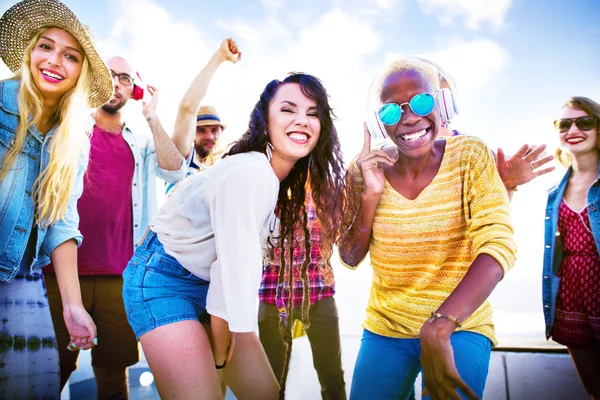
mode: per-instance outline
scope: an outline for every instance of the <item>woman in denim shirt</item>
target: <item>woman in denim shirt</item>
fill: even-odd
[[[12,6],[0,19],[0,56],[16,77],[0,82],[0,321],[0,398],[59,398],[59,367],[53,329],[40,267],[48,264],[51,258],[55,266],[64,308],[64,319],[71,335],[72,347],[86,349],[95,345],[96,329],[94,323],[83,307],[77,276],[77,245],[83,240],[78,228],[76,202],[81,193],[89,143],[85,134],[85,126],[79,124],[88,114],[87,107],[99,107],[111,98],[113,89],[110,73],[95,51],[88,31],[65,5],[55,0],[27,0]]]
[[[563,107],[554,124],[559,136],[558,160],[569,169],[560,183],[550,190],[546,212],[543,284],[543,299],[547,338],[551,337],[557,342],[567,346],[582,381],[591,398],[600,400],[600,292],[600,256],[598,251],[600,239],[600,208],[599,173],[600,149],[599,134],[600,104],[586,97],[571,97]]]

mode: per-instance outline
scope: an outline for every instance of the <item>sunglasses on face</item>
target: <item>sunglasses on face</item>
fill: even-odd
[[[555,120],[554,123],[555,128],[561,133],[567,132],[571,127],[573,122],[575,122],[577,128],[583,131],[588,131],[594,129],[596,126],[598,121],[597,118],[589,116],[584,116],[576,118],[568,118]]]
[[[131,86],[133,83],[133,78],[129,75],[125,73],[118,74],[112,70],[111,69],[111,74],[113,79],[116,77],[118,77],[120,83],[126,86]]]
[[[408,102],[400,104],[394,103],[388,103],[381,106],[377,113],[379,120],[385,125],[394,125],[398,123],[402,116],[403,112],[402,108],[404,105],[408,105],[413,113],[419,116],[425,116],[429,114],[433,111],[435,104],[435,100],[434,95],[427,93],[422,93],[414,96]]]

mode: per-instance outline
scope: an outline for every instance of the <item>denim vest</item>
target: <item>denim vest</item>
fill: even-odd
[[[560,283],[560,279],[556,274],[559,270],[563,254],[563,247],[561,238],[558,229],[558,219],[559,207],[565,191],[572,169],[570,167],[559,184],[549,191],[545,218],[544,255],[542,285],[542,293],[543,307],[546,329],[546,338],[548,339],[552,334],[556,309],[556,299]],[[600,173],[598,178],[591,186],[588,191],[587,198],[589,218],[597,250],[600,250]]]
[[[74,187],[64,218],[47,228],[34,224],[35,208],[33,193],[34,182],[47,166],[49,161],[48,149],[54,132],[54,128],[45,135],[41,135],[34,126],[27,131],[22,148],[10,170],[0,184],[0,282],[11,282],[18,271],[30,236],[35,234],[35,252],[30,268],[42,267],[50,262],[49,255],[59,245],[73,238],[80,244],[83,237],[78,229],[79,219],[75,203],[82,193],[84,172],[87,167],[89,148],[85,150],[80,158]],[[2,162],[15,141],[15,132],[19,122],[17,98],[21,81],[13,79],[0,82],[0,162]]]

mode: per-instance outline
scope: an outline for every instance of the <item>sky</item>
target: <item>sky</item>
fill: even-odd
[[[494,150],[501,146],[510,155],[524,143],[547,144],[553,152],[557,139],[552,123],[562,104],[572,95],[586,96],[600,102],[600,0],[594,0],[253,0],[94,0],[64,1],[94,33],[97,47],[102,57],[120,55],[130,60],[146,83],[157,86],[160,90],[159,115],[168,132],[172,128],[178,104],[189,84],[226,37],[233,37],[243,53],[238,64],[223,64],[214,78],[204,103],[215,106],[227,125],[224,141],[231,141],[245,131],[250,112],[264,86],[274,78],[282,79],[289,71],[302,71],[318,76],[327,88],[338,119],[336,123],[346,160],[350,161],[362,148],[362,124],[366,111],[368,89],[376,73],[387,63],[401,56],[423,56],[442,66],[456,81],[460,114],[451,125],[464,133],[479,136]],[[560,170],[520,188],[513,202],[513,220],[519,251],[517,264],[491,298],[500,320],[513,318],[519,312],[524,324],[533,321],[535,332],[541,332],[541,269],[543,246],[543,221],[546,193],[564,171]],[[368,266],[351,273],[336,265],[339,296],[345,297],[343,282],[363,282],[359,293],[365,297],[370,274]],[[129,124],[145,129],[139,104],[130,104],[127,113]],[[14,1],[0,0],[0,13],[13,5]],[[0,63],[0,78],[11,76],[6,67]]]

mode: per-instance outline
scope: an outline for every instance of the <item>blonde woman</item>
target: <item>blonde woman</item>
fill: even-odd
[[[569,99],[563,106],[554,124],[558,138],[557,158],[562,165],[568,168],[561,181],[549,191],[545,219],[545,244],[543,270],[543,308],[546,326],[546,337],[567,346],[581,380],[591,399],[600,399],[600,291],[600,244],[599,175],[600,150],[599,139],[600,104],[590,98],[577,96]]]
[[[59,367],[51,319],[40,268],[53,260],[64,307],[64,318],[71,336],[71,347],[86,349],[96,344],[96,327],[83,307],[77,276],[77,247],[82,239],[78,226],[76,202],[82,190],[84,172],[87,165],[87,139],[84,126],[77,123],[88,115],[87,107],[99,107],[111,98],[113,89],[110,73],[95,51],[88,31],[65,5],[55,0],[28,0],[16,4],[0,17],[0,58],[17,76],[0,82],[0,304],[0,365],[0,398],[57,398],[59,394]]]

